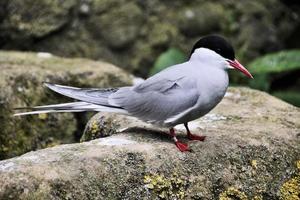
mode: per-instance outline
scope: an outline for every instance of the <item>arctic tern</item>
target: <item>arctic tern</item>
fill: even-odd
[[[149,78],[139,84],[132,86],[116,88],[82,88],[72,87],[48,83],[44,83],[45,86],[56,92],[80,101],[68,103],[33,107],[31,112],[21,113],[16,113],[15,115],[21,115],[45,113],[56,112],[77,112],[90,111],[111,112],[133,116],[150,123],[169,128],[172,137],[178,149],[183,152],[191,150],[187,144],[180,142],[177,138],[173,126],[183,123],[187,131],[187,139],[203,141],[206,137],[192,134],[188,127],[188,122],[203,116],[213,109],[223,98],[227,89],[229,81],[227,69],[237,69],[250,78],[253,78],[249,71],[236,60],[234,50],[230,43],[226,41],[223,37],[216,35],[210,35],[202,38],[195,43],[191,52],[189,60],[183,63],[171,66]]]

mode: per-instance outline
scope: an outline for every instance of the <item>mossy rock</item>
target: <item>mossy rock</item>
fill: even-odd
[[[207,3],[198,4],[200,5],[191,7],[189,6],[182,10],[179,14],[180,17],[178,17],[179,21],[178,24],[180,29],[183,33],[185,35],[188,37],[198,37],[199,35],[203,35],[208,34],[212,32],[217,32],[221,30],[222,26],[222,24],[226,22],[226,16],[229,15],[225,13],[224,5],[218,4],[210,2],[205,2]]]
[[[189,144],[192,152],[180,152],[173,143],[171,137],[164,133],[166,130],[159,127],[150,128],[148,124],[127,116],[107,116],[121,122],[122,129],[118,129],[118,133],[111,136],[77,144],[67,144],[28,153],[16,158],[0,161],[0,199],[200,199],[211,200],[218,199],[222,200],[237,199],[282,199],[287,200],[299,198],[300,158],[299,134],[300,126],[299,118],[300,114],[299,109],[265,93],[246,88],[230,88],[222,102],[212,112],[200,119],[189,123],[191,131],[196,134],[207,135],[205,142],[187,140],[184,125],[175,127],[178,135],[178,139]],[[101,112],[98,119],[105,115]]]
[[[140,29],[144,20],[143,12],[134,2],[122,3],[119,1],[115,1],[116,6],[111,6],[107,12],[97,14],[90,19],[90,24],[96,37],[102,36],[102,37],[108,46],[114,49],[122,49],[127,48],[133,45],[133,43],[139,35]],[[113,4],[110,2],[99,0],[94,3],[95,9],[101,9],[97,7],[102,7],[107,4]]]
[[[82,136],[80,140],[82,142],[88,141],[100,138],[111,136],[115,134],[123,132],[129,129],[134,129],[139,127],[148,128],[152,127],[151,124],[146,124],[141,121],[138,119],[130,116],[126,116],[113,113],[111,113],[99,112],[90,119],[86,125]]]
[[[115,87],[132,84],[130,75],[110,64],[83,59],[65,59],[43,53],[30,53],[10,52],[0,51],[0,68],[2,72],[0,75],[0,118],[1,122],[0,139],[0,159],[11,157],[33,150],[61,143],[67,143],[79,140],[85,124],[87,120],[84,114],[44,114],[29,116],[17,117],[13,117],[14,108],[58,103],[72,101],[72,100],[50,91],[42,86],[42,82],[51,82],[82,87]],[[74,139],[75,132],[77,134]]]
[[[64,1],[62,2],[58,0],[42,0],[37,3],[33,0],[27,0],[21,1],[15,0],[11,0],[6,2],[5,8],[7,12],[1,26],[6,30],[0,34],[4,34],[12,40],[18,40],[18,41],[44,37],[60,29],[64,26],[70,21],[71,17],[71,11],[76,5],[76,1],[72,0]]]
[[[90,141],[91,140],[99,138],[107,137],[117,133],[117,128],[118,130],[119,126],[118,122],[113,118],[114,114],[113,116],[107,115],[103,115],[101,112],[90,119],[88,123],[80,140],[80,142]]]
[[[0,49],[10,49],[51,52],[56,55],[71,57],[85,57],[104,60],[110,62],[142,77],[146,77],[158,56],[169,48],[180,48],[188,57],[192,45],[201,37],[207,34],[216,33],[226,36],[233,44],[236,50],[238,59],[244,64],[261,55],[288,47],[293,46],[298,43],[297,33],[299,25],[298,21],[300,10],[299,5],[290,5],[284,1],[273,0],[253,1],[248,0],[235,2],[231,1],[222,1],[206,2],[202,0],[186,1],[173,1],[143,0],[86,0],[82,1],[68,0],[61,1],[57,0],[42,0],[37,3],[33,0],[0,0]],[[287,44],[287,41],[293,41],[291,45]],[[290,35],[295,36],[291,39]]]

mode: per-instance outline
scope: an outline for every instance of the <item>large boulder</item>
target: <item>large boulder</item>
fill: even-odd
[[[0,125],[0,160],[6,158],[22,154],[28,151],[54,145],[60,143],[79,141],[83,130],[87,120],[87,116],[83,114],[48,114],[18,117],[13,117],[14,108],[38,105],[52,104],[70,101],[72,100],[51,92],[41,85],[45,81],[81,87],[115,87],[131,84],[131,76],[120,69],[110,64],[102,62],[97,62],[85,59],[67,59],[61,58],[45,53],[31,53],[9,52],[0,51]]]
[[[70,144],[58,146],[28,153],[22,156],[0,162],[0,199],[219,199],[223,200],[236,199],[299,199],[300,189],[300,110],[265,93],[245,88],[231,88],[222,102],[209,114],[203,118],[190,123],[190,127],[194,133],[207,135],[205,142],[189,141],[184,137],[185,133],[182,126],[177,127],[179,139],[190,144],[192,152],[182,153],[175,146],[169,137],[161,131],[168,131],[152,127],[135,119],[128,117],[113,118],[115,125],[120,125],[116,129],[117,134],[107,137],[77,144]],[[94,131],[96,133],[101,123],[96,123]],[[110,115],[98,115],[101,119]]]
[[[1,27],[6,29],[2,34],[6,37],[10,38],[14,43],[21,46],[27,43],[20,43],[23,41],[37,39],[45,37],[50,34],[63,28],[66,24],[70,22],[71,18],[70,14],[72,9],[76,6],[76,1],[72,0],[64,1],[62,2],[58,0],[42,0],[37,3],[33,0],[15,1],[16,0],[10,1],[4,0],[0,6],[4,9]]]
[[[286,1],[272,0],[253,0],[235,1],[227,0],[210,2],[201,0],[187,1],[175,1],[143,0],[83,0],[79,1],[71,0],[41,0],[37,3],[33,0],[0,0],[0,48],[36,51],[47,51],[61,56],[80,57],[87,57],[95,59],[103,59],[142,76],[146,76],[158,55],[159,55],[170,47],[180,48],[188,55],[192,44],[201,36],[211,33],[217,33],[227,36],[233,43],[243,63],[262,54],[288,47],[297,47],[299,31],[299,14],[300,8],[299,3]]]

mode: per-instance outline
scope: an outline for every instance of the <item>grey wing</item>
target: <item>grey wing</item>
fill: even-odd
[[[168,79],[158,80],[155,82],[151,82],[151,84],[145,82],[141,85],[131,88],[129,87],[125,88],[121,88],[115,93],[110,96],[109,99],[110,104],[123,107],[126,110],[132,115],[137,117],[145,121],[156,123],[164,123],[165,120],[171,117],[183,112],[192,107],[197,103],[199,96],[197,88],[194,84],[195,83],[184,77],[180,77],[179,79],[173,81]]]
[[[184,76],[172,79],[171,78],[159,80],[159,79],[155,77],[152,80],[152,77],[144,82],[140,84],[133,87],[133,90],[139,93],[155,91],[160,92],[164,92],[167,90],[168,90],[177,85],[178,87],[178,82],[185,77],[182,77]]]
[[[160,72],[149,78],[140,84],[134,86],[133,90],[140,93],[153,91],[162,92],[163,92],[173,86],[174,83],[178,83],[182,81],[182,79],[186,76],[182,75],[182,69],[186,68],[185,67],[184,64],[179,64],[168,68]]]

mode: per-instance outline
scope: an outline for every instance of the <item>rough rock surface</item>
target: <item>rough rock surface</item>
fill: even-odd
[[[117,119],[113,122],[123,128],[123,132],[107,137],[77,144],[63,145],[28,153],[22,156],[0,162],[0,199],[219,199],[223,200],[236,199],[281,199],[294,200],[299,199],[300,187],[300,110],[265,93],[245,88],[231,88],[222,102],[218,105],[214,111],[201,119],[190,123],[193,132],[207,135],[207,139],[203,142],[187,141],[182,126],[177,127],[179,138],[189,144],[193,151],[189,153],[183,153],[179,152],[168,136],[158,128],[151,128],[146,124],[127,117]],[[124,124],[117,122],[126,120]],[[89,124],[93,124],[94,117]],[[95,127],[97,133],[97,123]]]
[[[60,143],[79,141],[81,135],[87,120],[87,116],[80,114],[47,114],[17,117],[11,116],[15,112],[12,108],[28,106],[52,104],[58,103],[72,101],[47,89],[42,86],[42,82],[50,82],[81,87],[115,87],[131,84],[131,76],[126,73],[122,70],[110,64],[102,62],[97,62],[85,59],[64,59],[45,53],[31,53],[9,52],[0,51],[0,154],[0,160],[6,158],[22,154],[28,151],[53,145]]]
[[[299,47],[299,27],[300,7],[298,1],[262,0],[248,0],[240,1],[224,0],[206,1],[200,0],[186,1],[176,0],[171,2],[155,0],[83,0],[79,1],[71,0],[37,0],[0,0],[0,48],[37,51],[48,51],[60,56],[69,56],[86,57],[105,60],[139,74],[145,76],[159,54],[163,52],[170,47],[179,47],[188,55],[192,44],[201,36],[211,33],[219,33],[230,38],[238,52],[238,56],[244,62],[267,52],[286,48]]]

